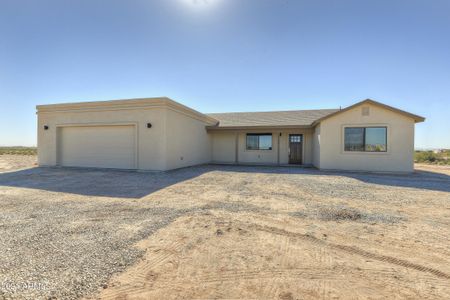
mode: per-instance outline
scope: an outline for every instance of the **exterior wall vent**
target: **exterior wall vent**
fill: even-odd
[[[370,109],[367,105],[366,107],[362,107],[362,116],[369,116],[370,114]]]

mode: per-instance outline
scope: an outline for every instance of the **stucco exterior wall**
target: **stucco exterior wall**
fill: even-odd
[[[210,133],[212,137],[212,161],[219,163],[236,163],[236,133],[238,136],[238,151],[237,155],[238,163],[249,164],[288,164],[289,134],[303,134],[303,164],[307,165],[312,164],[313,156],[313,144],[312,146],[313,137],[311,129],[293,129],[289,130],[252,130],[222,131],[213,131]],[[246,133],[272,133],[272,150],[246,150]]]
[[[217,163],[236,163],[236,132],[226,132],[218,132],[210,133],[212,144],[211,151],[212,149],[212,162]]]
[[[313,164],[316,168],[320,168],[320,155],[321,137],[321,133],[320,135],[321,129],[321,125],[319,124],[314,128],[313,135],[313,146],[312,144],[313,149],[312,160]]]
[[[362,105],[346,111],[324,120],[320,124],[320,160],[319,165],[321,169],[331,169],[386,172],[413,172],[414,136],[414,129],[415,123],[413,119],[375,105]],[[348,152],[344,151],[344,128],[347,126],[387,126],[387,152]],[[369,107],[370,114],[367,116],[363,116],[362,111],[363,107]]]
[[[303,134],[302,165],[313,165],[321,169],[330,169],[393,172],[413,172],[414,136],[415,121],[422,122],[423,118],[403,112],[369,100],[362,102],[320,121],[314,128],[292,128],[246,129],[216,128],[217,120],[173,101],[165,97],[62,104],[38,106],[38,161],[41,166],[57,166],[62,156],[70,162],[63,165],[76,165],[80,161],[86,165],[93,166],[98,161],[103,161],[102,165],[109,166],[108,161],[122,162],[118,166],[125,168],[132,166],[140,170],[167,170],[210,162],[252,164],[280,165],[289,164],[289,134]],[[387,128],[387,152],[344,152],[344,127],[373,127],[382,126]],[[246,150],[246,133],[272,133],[272,150]],[[122,125],[128,136],[114,133],[112,126]],[[65,127],[95,126],[102,127],[96,129],[64,130]],[[88,148],[86,137],[89,130],[90,151],[83,152],[83,141]],[[106,146],[117,150],[107,152]],[[368,108],[369,115],[361,113]],[[151,128],[147,128],[147,123],[152,123]],[[106,157],[96,157],[97,153]],[[48,130],[44,130],[44,126],[49,126]],[[71,151],[60,151],[67,148]]]
[[[204,122],[185,115],[180,112],[169,109],[166,112],[166,159],[166,169],[172,169],[207,163],[211,162],[211,138],[208,134],[206,128],[206,123]]]
[[[278,152],[277,140],[278,136],[277,136],[276,132],[272,132],[272,150],[246,150],[246,133],[269,133],[270,131],[264,130],[262,131],[255,131],[239,132],[238,139],[239,143],[238,144],[238,163],[257,164],[277,164],[277,150]]]
[[[150,109],[105,110],[93,111],[88,111],[48,112],[38,113],[38,163],[42,166],[57,166],[57,136],[58,128],[66,126],[83,125],[106,125],[129,124],[135,124],[137,132],[137,161],[138,169],[145,170],[166,170],[166,155],[165,138],[166,124],[165,120],[166,116],[166,108],[152,108]],[[152,125],[152,128],[146,128],[149,121]],[[44,125],[48,126],[49,130],[44,130]],[[79,140],[81,146],[84,140]]]

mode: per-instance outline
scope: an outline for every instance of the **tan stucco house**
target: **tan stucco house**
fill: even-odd
[[[37,105],[38,125],[38,158],[40,166],[91,167],[148,170],[166,170],[206,163],[284,165],[290,164],[312,166],[323,169],[389,172],[413,172],[414,135],[415,123],[423,122],[425,118],[367,99],[344,109],[332,109],[204,114],[187,107],[168,98],[153,98],[45,105]]]

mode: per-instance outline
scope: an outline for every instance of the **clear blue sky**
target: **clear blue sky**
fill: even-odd
[[[416,147],[450,147],[450,0],[365,1],[239,0],[66,0],[0,0],[0,145],[36,145],[36,125],[35,104],[157,96],[167,96],[202,112],[278,110],[345,107],[365,98],[371,98],[426,117],[427,121],[416,126]]]

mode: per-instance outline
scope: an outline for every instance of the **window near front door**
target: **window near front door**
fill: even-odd
[[[272,134],[268,133],[258,134],[251,133],[246,134],[246,149],[249,150],[272,150]]]
[[[290,135],[289,136],[289,141],[292,143],[298,143],[302,142],[303,135],[292,134]]]
[[[356,152],[387,152],[387,127],[345,127],[345,151]]]

